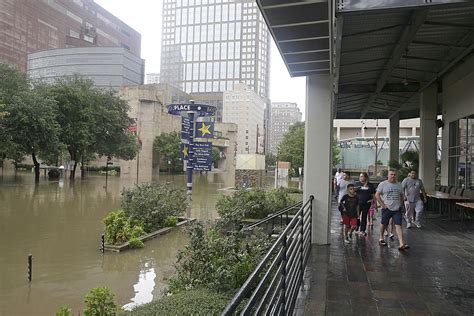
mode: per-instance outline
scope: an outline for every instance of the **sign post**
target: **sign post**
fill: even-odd
[[[211,105],[197,104],[192,100],[188,103],[174,104],[168,106],[168,114],[181,116],[181,134],[182,144],[180,147],[180,157],[187,162],[187,194],[192,195],[192,176],[194,170],[201,170],[210,171],[212,162],[212,143],[208,142],[195,142],[195,137],[204,138],[209,138],[213,137],[213,123],[198,122],[199,131],[196,132],[195,124],[196,119],[201,116],[211,116],[215,115],[216,107]]]

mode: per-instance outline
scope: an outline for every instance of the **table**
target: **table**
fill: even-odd
[[[460,214],[461,218],[461,221],[464,221],[464,217],[465,211],[474,211],[474,203],[472,202],[467,202],[463,203],[461,202],[457,202],[456,205],[457,207],[461,208]]]
[[[447,203],[447,208],[449,217],[451,217],[452,206],[456,203],[459,202],[469,202],[473,201],[473,199],[469,197],[465,197],[447,193],[438,191],[426,191],[426,193],[428,197],[439,201],[440,205],[439,210],[441,216],[442,214],[442,203],[443,201]]]

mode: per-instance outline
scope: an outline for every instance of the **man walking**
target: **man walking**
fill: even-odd
[[[343,172],[343,178],[338,181],[337,183],[338,191],[338,203],[341,203],[342,198],[347,194],[348,194],[348,190],[347,186],[350,184],[354,184],[354,182],[351,178],[350,176],[350,172],[345,171],[347,172]],[[340,223],[343,224],[343,211],[340,207],[339,210],[341,214],[341,218]]]
[[[395,225],[397,235],[399,242],[399,250],[402,251],[410,247],[404,243],[402,228],[402,215],[401,208],[404,200],[401,185],[397,182],[396,175],[396,171],[391,169],[388,173],[388,180],[381,182],[377,188],[375,196],[382,208],[382,218],[381,222],[379,243],[382,247],[388,245],[384,239],[384,234],[385,228],[389,223],[390,218],[392,218]]]
[[[339,197],[339,189],[338,182],[344,177],[344,173],[343,173],[341,168],[338,168],[335,174],[333,184],[334,189],[335,197],[337,200]]]
[[[422,180],[418,178],[416,170],[412,169],[409,174],[408,177],[403,180],[401,184],[404,196],[406,212],[405,214],[407,223],[407,227],[408,229],[414,226],[421,229],[421,214],[424,208],[424,204],[427,200],[426,193],[423,184]],[[414,215],[415,214],[415,219],[413,222]]]

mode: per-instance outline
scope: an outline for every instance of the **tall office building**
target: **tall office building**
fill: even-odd
[[[224,91],[232,90],[235,84],[244,83],[267,101],[269,94],[269,65],[270,37],[268,29],[254,0],[216,0],[212,1],[190,0],[163,0],[163,13],[162,44],[160,80],[173,85],[193,95],[198,101],[205,101],[218,106],[218,120],[221,120],[222,100],[222,95]]]
[[[147,73],[146,76],[146,84],[156,84],[160,83],[160,73]]]
[[[298,107],[296,103],[284,102],[274,102],[271,104],[270,129],[270,152],[276,155],[278,150],[277,148],[283,139],[285,134],[289,131],[290,126],[297,122],[301,122],[302,118],[302,114]]]
[[[27,54],[50,49],[74,47],[108,46],[121,47],[140,58],[141,40],[141,35],[129,26],[91,0],[1,0],[0,5],[0,63],[4,63],[17,66],[20,70],[27,71]]]
[[[258,95],[245,84],[236,84],[233,90],[224,92],[223,113],[223,123],[233,123],[237,124],[237,153],[264,153],[264,116],[265,102],[263,98]]]

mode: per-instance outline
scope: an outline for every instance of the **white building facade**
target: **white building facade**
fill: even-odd
[[[146,84],[156,84],[160,83],[160,73],[147,73],[146,76]]]
[[[302,120],[302,114],[296,103],[286,102],[271,102],[270,127],[270,131],[269,135],[270,141],[270,152],[275,155],[277,154],[277,149],[282,140],[284,136],[289,130],[292,125]]]
[[[237,139],[237,153],[264,153],[264,115],[265,103],[263,98],[258,95],[248,86],[244,84],[236,84],[233,90],[224,92],[223,111],[223,115],[222,119],[224,123],[236,123],[238,128]]]

